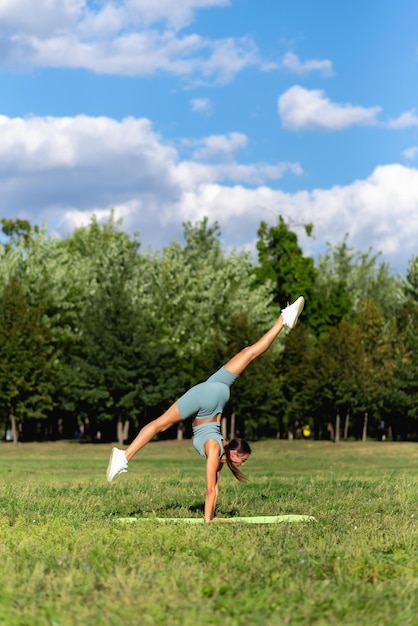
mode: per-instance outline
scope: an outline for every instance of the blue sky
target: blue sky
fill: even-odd
[[[3,217],[20,217],[38,225],[45,223],[50,233],[61,237],[91,220],[91,215],[107,221],[112,207],[129,233],[139,231],[142,247],[156,249],[182,237],[182,221],[194,222],[206,216],[220,224],[224,248],[254,249],[260,220],[274,224],[281,213],[295,229],[305,253],[315,255],[324,252],[327,242],[338,245],[348,233],[348,242],[355,250],[380,252],[392,271],[405,273],[412,257],[418,252],[418,4],[413,0],[353,0],[349,3],[326,0],[262,0],[37,0],[35,9],[33,0],[0,0],[0,187]],[[306,239],[301,224],[314,223],[314,238]]]

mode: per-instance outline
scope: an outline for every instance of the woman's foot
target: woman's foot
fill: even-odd
[[[106,477],[108,482],[111,483],[114,478],[118,475],[122,473],[127,472],[128,463],[125,455],[125,451],[119,449],[115,447],[112,450],[107,470]]]
[[[296,325],[299,317],[304,307],[305,301],[304,297],[300,296],[295,302],[288,306],[284,308],[281,312],[283,319],[283,324],[292,330]]]

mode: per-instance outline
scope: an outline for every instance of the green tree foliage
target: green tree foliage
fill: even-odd
[[[405,306],[406,311],[404,311],[403,322],[400,328],[400,346],[402,346],[402,350],[397,350],[396,383],[400,401],[395,405],[398,409],[398,416],[403,423],[401,428],[404,438],[407,431],[411,432],[418,433],[418,335],[417,331],[418,325],[418,303],[415,302]]]
[[[254,291],[253,265],[250,256],[244,253],[233,253],[227,257],[220,246],[218,225],[210,226],[205,218],[194,226],[188,223],[184,225],[185,243],[183,247],[176,242],[151,258],[148,267],[149,284],[147,288],[148,309],[155,323],[159,337],[175,350],[179,369],[185,373],[185,387],[199,382],[201,374],[207,377],[211,372],[211,363],[205,364],[203,373],[198,363],[200,354],[209,346],[217,344],[218,358],[214,358],[219,367],[225,359],[232,355],[226,354],[232,320],[246,312],[249,319],[261,329],[269,325],[272,320],[272,313],[269,308],[271,297],[266,286]]]
[[[9,237],[9,241],[6,245],[6,249],[14,246],[18,246],[21,242],[26,247],[30,245],[34,237],[39,231],[39,226],[31,226],[28,220],[2,218],[0,222],[2,225],[2,229],[3,234]]]
[[[120,257],[102,267],[96,274],[96,289],[88,298],[80,326],[81,338],[78,355],[75,361],[77,375],[72,396],[80,401],[78,407],[80,413],[84,404],[85,418],[90,417],[90,422],[94,420],[99,423],[127,410],[136,411],[132,403],[127,403],[127,396],[131,393],[138,375],[138,366],[140,362],[140,345],[137,341],[137,327],[136,312],[132,304],[128,287],[129,265]]]
[[[414,256],[410,261],[406,277],[402,284],[402,286],[406,296],[407,297],[411,298],[414,302],[418,303],[418,256]]]
[[[394,367],[393,324],[387,323],[382,312],[373,301],[366,301],[360,309],[358,318],[354,319],[349,316],[343,318],[339,324],[322,335],[316,347],[309,380],[308,387],[315,398],[316,426],[323,431],[326,426],[325,422],[332,421],[338,413],[343,418],[348,415],[353,416],[355,433],[360,436],[363,425],[364,414],[367,413],[371,420],[368,425],[375,431],[389,399],[394,381]]]
[[[393,339],[395,331],[394,321],[387,322],[382,311],[373,300],[366,300],[360,308],[358,323],[361,333],[360,337],[363,356],[363,362],[360,368],[363,374],[359,385],[358,396],[358,408],[372,413],[376,419],[380,416],[388,402],[393,382],[395,360],[394,356],[395,352]]]
[[[78,412],[89,424],[92,436],[110,419],[115,423],[120,419],[138,420],[150,407],[159,406],[168,401],[167,396],[178,390],[178,378],[175,373],[174,359],[167,349],[155,340],[155,332],[147,311],[143,311],[134,304],[131,291],[133,269],[138,259],[133,246],[124,249],[114,248],[119,253],[102,260],[102,264],[96,268],[95,290],[89,297],[80,325],[81,339],[77,356],[74,361],[74,373],[72,395]]]
[[[335,325],[344,315],[357,313],[362,304],[372,298],[388,318],[393,317],[403,297],[400,283],[390,274],[388,266],[383,263],[378,263],[380,254],[373,254],[371,249],[366,253],[357,251],[347,245],[347,235],[342,243],[335,246],[328,244],[326,254],[319,257],[317,264],[316,284],[318,293],[325,298],[326,308],[330,307],[334,312],[331,321],[331,327]]]
[[[258,231],[259,239],[257,243],[258,257],[258,265],[253,269],[259,284],[269,284],[273,286],[274,301],[282,307],[302,294],[306,297],[306,307],[304,313],[305,324],[317,335],[338,323],[346,313],[349,305],[349,298],[344,280],[321,281],[321,276],[316,270],[312,256],[303,256],[296,233],[291,230],[280,215],[277,224],[272,227],[262,222]],[[310,224],[304,228],[308,235],[312,234]]]
[[[315,409],[317,398],[317,389],[314,385],[316,372],[312,365],[314,349],[314,345],[307,328],[302,322],[291,332],[287,332],[283,344],[283,350],[280,361],[280,383],[283,399],[280,406],[281,430],[294,432],[297,425],[303,425],[311,422],[310,418],[315,416]]]
[[[395,353],[396,357],[395,375],[390,404],[387,411],[387,418],[392,428],[394,437],[406,439],[409,433],[418,433],[418,296],[418,256],[411,259],[406,277],[402,282],[405,298],[404,302],[397,312],[397,327]]]
[[[414,256],[410,262],[404,287],[406,295],[408,299],[404,307],[406,322],[404,329],[404,334],[406,350],[406,357],[407,370],[403,373],[402,377],[405,381],[405,386],[406,392],[409,398],[409,405],[407,409],[407,415],[414,420],[414,424],[415,432],[418,432],[418,331],[418,256]]]
[[[262,222],[257,233],[259,238],[257,246],[259,265],[254,270],[259,283],[263,284],[269,281],[273,284],[274,301],[283,307],[287,301],[291,301],[303,293],[310,302],[315,275],[313,258],[304,256],[298,244],[297,235],[289,229],[283,218],[279,215],[277,225],[269,226],[266,222]]]
[[[338,325],[322,336],[318,344],[315,361],[316,369],[314,375],[317,386],[316,392],[321,400],[320,402],[323,422],[320,426],[323,430],[326,423],[333,421],[337,412],[345,415],[350,410],[356,410],[358,403],[358,393],[364,374],[362,367],[364,361],[359,327],[344,318]]]
[[[260,337],[271,325],[286,302],[303,293],[308,301],[299,325],[293,332],[284,332],[270,350],[247,369],[234,386],[229,413],[234,412],[238,430],[260,436],[311,422],[317,436],[323,436],[329,421],[349,413],[352,426],[367,411],[372,435],[381,416],[399,437],[418,435],[417,397],[418,363],[417,329],[418,260],[413,257],[406,278],[394,277],[372,252],[360,253],[349,248],[346,241],[329,249],[317,262],[303,255],[296,236],[281,217],[275,226],[260,225],[257,266],[249,253],[223,251],[219,226],[206,220],[184,224],[184,243],[175,242],[160,252],[141,251],[138,236],[129,237],[112,217],[106,224],[99,224],[96,219],[63,240],[46,236],[45,228],[33,227],[24,220],[2,220],[6,243],[0,243],[0,293],[2,299],[0,385],[2,420],[12,415],[22,424],[38,418],[44,424],[63,419],[71,435],[73,420],[89,419],[93,430],[106,430],[113,439],[118,419],[128,419],[137,426],[160,413],[190,386],[205,379],[237,352]]]
[[[54,404],[54,395],[60,382],[57,373],[58,356],[52,343],[49,329],[44,323],[42,307],[32,305],[26,290],[17,276],[11,276],[9,284],[2,290],[0,305],[0,404],[3,416],[11,420],[14,433],[14,440],[17,441],[17,426],[24,421],[44,418],[52,411]]]

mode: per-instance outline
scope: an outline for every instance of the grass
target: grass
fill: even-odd
[[[316,523],[266,525],[222,524],[193,525],[163,524],[153,521],[130,525],[118,524],[117,517],[201,517],[204,495],[204,461],[193,451],[190,441],[150,443],[130,465],[129,472],[107,486],[104,476],[110,447],[66,442],[39,444],[0,444],[0,625],[5,626],[131,626],[204,626],[209,625],[236,626],[326,625],[411,626],[418,624],[418,444],[409,443],[339,443],[271,440],[254,444],[254,454],[245,470],[251,482],[242,486],[224,469],[217,515],[221,517],[261,515],[300,514],[314,515]]]

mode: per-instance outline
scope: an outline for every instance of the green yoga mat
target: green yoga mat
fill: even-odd
[[[214,521],[218,523],[235,523],[258,524],[264,524],[297,522],[316,521],[314,517],[306,515],[281,515],[277,516],[264,516],[246,517],[224,518],[216,518]],[[203,518],[144,518],[129,517],[125,518],[117,518],[118,522],[126,523],[145,522],[149,521],[169,523],[184,523],[197,524],[205,522]]]

